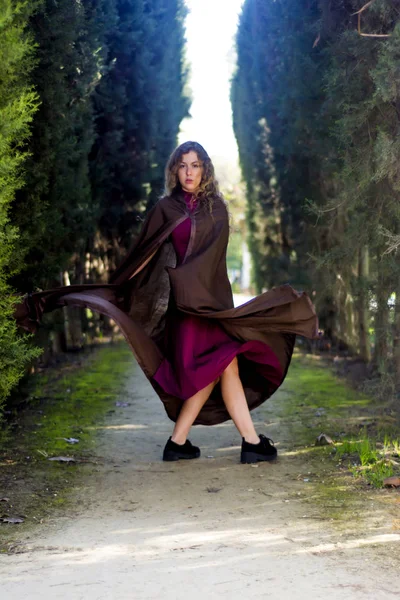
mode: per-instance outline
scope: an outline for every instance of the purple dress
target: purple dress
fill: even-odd
[[[173,343],[169,340],[168,346],[172,348],[170,356],[164,359],[152,378],[170,395],[186,400],[205,387],[220,376],[236,355],[240,354],[246,359],[256,363],[258,372],[274,384],[279,385],[283,378],[282,369],[276,356],[272,350],[267,344],[255,340],[244,343],[230,337],[215,320],[184,314],[178,310],[173,325],[173,331],[166,331],[166,335],[173,338]],[[191,229],[191,219],[189,217],[176,227],[171,236],[173,245],[177,255],[177,265],[182,264],[188,245]],[[185,200],[190,211],[194,209],[191,203],[192,195],[185,193]]]

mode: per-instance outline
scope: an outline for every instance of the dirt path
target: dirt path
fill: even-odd
[[[171,430],[171,425],[140,369],[135,367],[124,398],[131,406],[117,409],[101,429],[98,449],[99,465],[90,472],[63,516],[52,519],[21,554],[2,556],[0,560],[1,598],[9,600],[126,600],[185,600],[230,598],[319,599],[397,598],[400,591],[397,560],[400,535],[392,530],[390,520],[375,512],[367,495],[340,527],[332,522],[328,504],[322,507],[313,501],[315,466],[304,448],[296,447],[291,423],[278,418],[282,405],[291,401],[284,389],[254,413],[258,429],[279,442],[280,460],[275,464],[239,465],[239,438],[231,423],[211,428],[195,428],[190,439],[202,448],[202,458],[194,462],[163,463],[160,459],[163,446]]]

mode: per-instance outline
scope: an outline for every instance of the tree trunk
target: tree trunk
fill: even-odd
[[[51,322],[51,326],[50,337],[52,353],[53,355],[57,355],[61,354],[66,351],[65,335],[65,331],[63,325],[64,320],[62,310],[56,310],[48,317]]]
[[[389,325],[389,311],[388,300],[390,295],[391,289],[388,279],[382,272],[382,265],[380,259],[380,255],[378,255],[378,276],[376,296],[377,305],[375,319],[375,343],[374,362],[380,375],[387,373],[388,361],[388,347]]]
[[[347,283],[344,277],[339,273],[337,278],[336,291],[337,320],[338,326],[337,336],[338,338],[338,350],[351,350],[354,340],[354,325],[353,302],[352,297],[347,288]]]
[[[336,304],[337,308],[338,338],[338,350],[343,349],[346,345],[347,342],[346,337],[347,328],[346,315],[345,299],[345,295],[343,287],[343,283],[340,279],[337,285]]]
[[[359,353],[362,359],[366,362],[371,362],[371,348],[369,332],[369,317],[368,298],[367,285],[369,274],[369,251],[367,246],[363,246],[359,251],[358,264],[358,269],[359,291],[357,302],[358,326],[359,349]]]
[[[395,292],[395,309],[393,329],[393,359],[394,371],[396,387],[400,389],[400,278],[397,277]]]
[[[67,350],[77,350],[83,348],[83,335],[82,330],[81,309],[77,307],[67,306],[63,308],[64,318],[64,323],[66,346]],[[69,276],[67,270],[63,274],[63,281],[64,285],[70,285]]]
[[[347,326],[346,335],[346,342],[353,353],[353,351],[356,338],[355,326],[354,303],[353,295],[349,292],[347,292],[345,300],[346,316],[346,328]]]

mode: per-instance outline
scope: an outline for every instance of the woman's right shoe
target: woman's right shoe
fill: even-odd
[[[241,463],[249,464],[261,461],[270,461],[277,458],[277,451],[271,439],[262,434],[259,435],[260,441],[258,444],[253,444],[249,443],[242,437],[241,459]]]
[[[185,444],[181,445],[176,443],[172,441],[171,436],[167,442],[163,454],[163,461],[176,461],[182,459],[194,459],[200,457],[200,448],[193,446],[189,440],[186,440]]]

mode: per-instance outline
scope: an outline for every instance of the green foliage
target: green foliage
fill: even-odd
[[[107,279],[107,269],[115,266],[138,227],[138,216],[161,192],[164,165],[175,144],[180,122],[188,110],[188,100],[183,93],[186,75],[183,65],[183,19],[185,14],[182,1],[150,0],[143,1],[101,0],[78,2],[41,0],[30,20],[30,29],[37,45],[36,64],[32,79],[40,99],[40,107],[33,121],[25,188],[19,191],[10,218],[20,227],[21,235],[14,256],[26,266],[13,282],[20,291],[27,291],[61,284],[59,272],[68,271],[70,282],[95,281],[99,276],[96,267]]]
[[[311,193],[311,184],[307,175],[314,166],[316,148],[310,145],[310,128],[315,126],[315,107],[318,97],[317,68],[308,55],[317,9],[316,3],[292,1],[286,2],[245,1],[237,35],[238,68],[232,86],[232,100],[235,133],[238,141],[240,158],[243,174],[247,186],[248,208],[249,245],[254,258],[255,280],[258,289],[288,281],[304,287],[308,284],[305,263],[305,253],[301,252],[304,241],[304,214],[301,207],[305,197]]]
[[[83,3],[78,2],[42,0],[30,20],[30,31],[36,42],[36,66],[31,76],[40,99],[40,107],[33,120],[31,141],[29,145],[30,155],[27,165],[27,179],[25,188],[20,190],[14,203],[11,218],[20,227],[21,235],[17,249],[19,261],[24,260],[26,266],[13,283],[22,291],[31,291],[36,287],[43,288],[60,283],[59,273],[70,265],[72,255],[75,263],[84,255],[89,237],[94,235],[96,224],[89,177],[88,156],[94,141],[92,94],[99,80],[105,51],[102,45],[102,24],[105,19],[105,0],[95,0]]]
[[[30,125],[38,104],[37,95],[29,84],[29,76],[34,65],[33,58],[34,45],[26,30],[28,15],[28,3],[8,0],[0,0],[0,54],[2,58],[0,65],[0,375],[0,420],[2,406],[11,389],[16,385],[23,373],[25,365],[38,354],[37,350],[30,348],[28,340],[18,337],[15,323],[12,317],[14,308],[15,298],[8,282],[10,274],[18,272],[22,266],[15,258],[15,249],[19,239],[18,229],[10,222],[9,211],[17,189],[24,185],[25,175],[24,167],[27,159],[26,142],[30,133]]]
[[[242,243],[243,239],[240,231],[234,231],[230,233],[228,249],[227,250],[227,265],[228,269],[232,269],[240,271],[242,267]]]
[[[108,272],[120,258],[138,227],[138,214],[161,193],[164,163],[175,144],[181,119],[187,114],[189,102],[183,91],[186,81],[183,50],[185,10],[183,0],[87,0],[80,2],[65,0],[0,0],[0,177],[0,366],[2,373],[0,388],[0,405],[18,380],[27,362],[38,353],[18,337],[12,317],[14,300],[9,284],[20,293],[71,283],[93,282],[108,278]],[[79,315],[70,313],[67,326],[60,312],[60,331],[74,326],[79,338]]]
[[[357,17],[353,15],[361,6],[356,0],[345,2],[282,0],[270,1],[248,0],[244,3],[237,36],[238,67],[232,86],[232,107],[243,175],[247,185],[250,244],[255,267],[255,278],[259,289],[287,280],[313,292],[322,327],[337,347],[357,350],[366,361],[370,358],[368,331],[372,325],[375,333],[374,362],[380,375],[393,371],[398,385],[400,381],[400,352],[397,340],[400,332],[400,263],[397,254],[385,253],[387,240],[384,231],[394,243],[400,233],[400,117],[398,109],[400,89],[399,60],[400,25],[397,8],[388,0],[375,1],[362,13],[363,31],[372,37],[361,37],[357,31]],[[394,318],[390,316],[389,297],[395,297]],[[390,32],[390,37],[373,37]]]
[[[105,251],[109,262],[115,265],[132,241],[132,236],[137,230],[143,208],[152,205],[162,192],[165,164],[176,143],[180,122],[188,113],[189,102],[184,93],[187,75],[184,65],[184,30],[183,21],[186,14],[182,0],[130,0],[115,2],[115,20],[106,31],[106,42],[108,49],[107,70],[95,92],[95,99],[97,139],[91,153],[91,176],[93,197],[98,207],[101,239],[97,243],[98,252]]]

